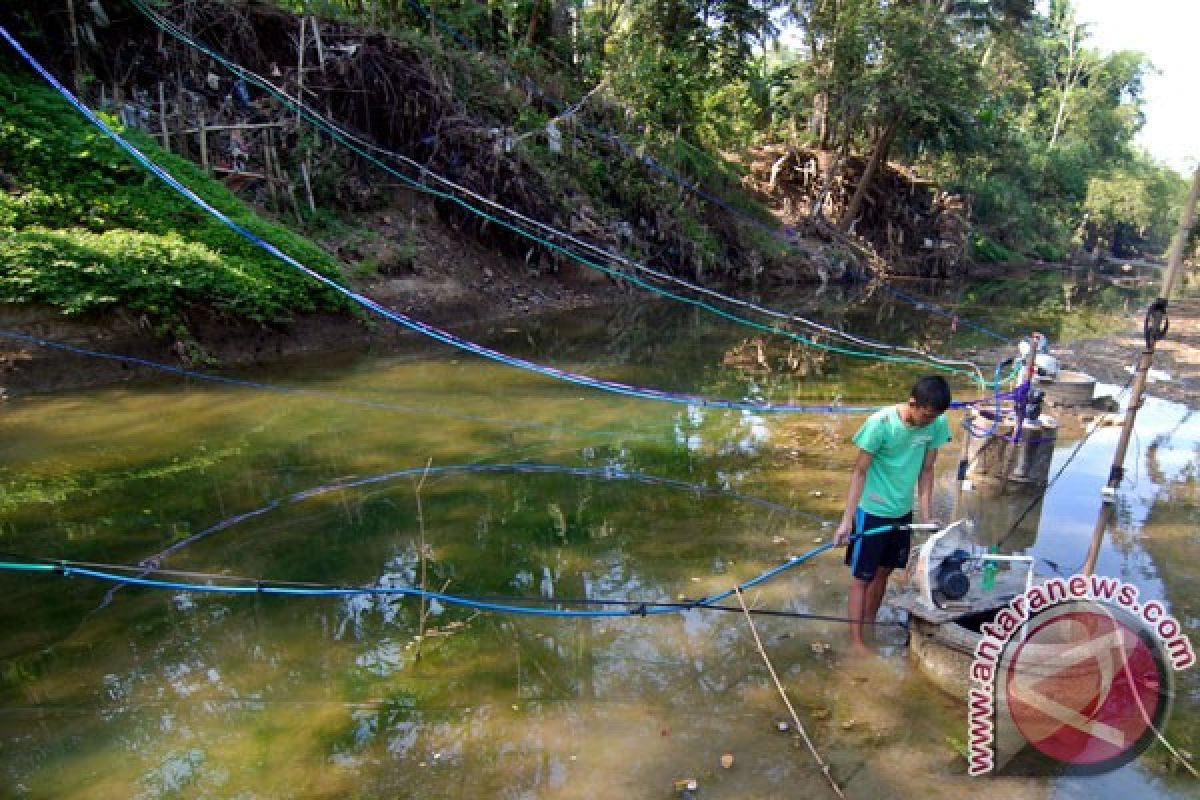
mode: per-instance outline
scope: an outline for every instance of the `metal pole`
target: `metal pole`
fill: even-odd
[[[1006,446],[1002,469],[1000,494],[1006,494],[1009,481],[1009,475],[1015,454],[1020,442],[1027,407],[1028,393],[1032,389],[1036,366],[1036,357],[1041,341],[1041,333],[1034,331],[1029,338],[1030,349],[1026,357],[1014,404],[1014,423],[1011,441],[1005,442]],[[998,430],[1002,430],[1001,420],[997,420]]]
[[[1163,278],[1161,294],[1147,309],[1144,325],[1145,348],[1139,357],[1132,386],[1130,399],[1105,490],[1105,498],[1109,501],[1122,480],[1124,471],[1123,466],[1132,435],[1137,412],[1140,408],[1147,377],[1157,342],[1165,336],[1168,330],[1167,307],[1170,294],[1182,266],[1183,252],[1195,220],[1195,212],[1200,189],[1200,166],[1194,174],[1190,193],[1182,214],[1178,231],[1169,252],[1167,269]],[[1093,573],[1111,513],[1107,501],[1097,520],[1083,572],[1088,575]]]
[[[970,444],[972,435],[971,430],[971,408],[964,410],[963,441],[958,468],[957,481],[957,489],[955,497],[953,515],[954,519],[961,519],[961,509],[964,485],[968,478]]]

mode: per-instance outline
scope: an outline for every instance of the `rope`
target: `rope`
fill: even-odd
[[[973,362],[936,356],[916,348],[888,344],[855,336],[797,315],[779,311],[726,295],[652,268],[524,215],[439,175],[400,153],[379,147],[345,130],[276,87],[264,78],[230,61],[211,48],[193,39],[156,12],[134,0],[135,5],[159,27],[184,43],[217,60],[230,71],[260,87],[320,129],[324,130],[338,143],[407,184],[413,189],[456,204],[474,214],[614,278],[626,280],[654,294],[699,307],[726,319],[767,333],[781,335],[810,347],[852,356],[904,363],[928,364],[948,372],[968,375],[980,385],[984,385],[979,369]],[[636,271],[646,273],[656,279],[782,320],[804,324],[829,335],[842,337],[857,344],[897,352],[910,352],[918,357],[882,356],[824,344],[792,332],[766,326],[714,307],[706,303],[661,289],[625,272],[617,271],[587,259],[556,243],[482,211],[456,196],[430,188],[423,181],[431,177],[438,183],[492,208],[504,212],[554,238],[564,240]],[[380,152],[419,171],[422,181],[416,181],[384,164],[365,150]],[[968,366],[970,370],[961,370],[952,365]]]
[[[1141,693],[1136,688],[1144,682],[1134,678],[1129,661],[1129,655],[1126,648],[1122,645],[1119,649],[1122,661],[1121,667],[1143,722],[1154,734],[1158,742],[1163,745],[1174,759],[1180,764],[1195,778],[1200,778],[1200,773],[1166,738],[1159,727],[1153,721],[1147,711],[1141,697]],[[1115,629],[1119,625],[1114,614],[1104,603],[1095,603],[1107,616]]]
[[[755,644],[782,699],[796,727],[821,771],[838,797],[844,800],[845,796],[831,774],[830,767],[824,761],[815,747],[801,721],[766,652],[745,602],[741,589],[736,587],[734,591],[751,631]]]

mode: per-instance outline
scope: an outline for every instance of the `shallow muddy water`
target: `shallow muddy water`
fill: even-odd
[[[239,375],[257,388],[169,377],[116,387],[21,398],[0,406],[0,550],[21,556],[130,566],[151,558],[181,583],[220,583],[214,576],[352,586],[415,586],[542,609],[573,608],[580,597],[668,603],[728,589],[825,540],[840,509],[853,452],[847,442],[863,414],[767,415],[609,396],[420,342],[404,352],[337,354]],[[196,797],[671,798],[676,779],[696,779],[698,798],[832,797],[803,742],[777,724],[788,717],[741,613],[705,611],[595,619],[513,615],[403,598],[234,595],[114,585],[80,576],[0,571],[0,795],[31,798]],[[1155,749],[1111,775],[969,778],[959,749],[965,737],[966,706],[930,687],[907,659],[903,628],[880,626],[876,664],[844,664],[844,629],[837,621],[759,616],[753,622],[809,733],[849,797],[1195,797],[1195,788]],[[623,382],[734,399],[874,406],[902,399],[921,368],[803,350],[678,306],[648,303],[480,327],[463,333],[508,354]],[[1152,397],[1142,412],[1118,515],[1098,567],[1165,601],[1196,641],[1200,543],[1195,534],[1200,414]],[[1083,560],[1116,439],[1109,429],[1086,441],[1013,544],[1067,574]],[[892,342],[961,354],[986,342],[979,333],[890,298],[829,295],[806,303],[824,321]],[[843,614],[846,575],[838,553],[827,553],[745,593],[752,607],[835,616]],[[1026,500],[967,498],[962,507],[985,530],[1010,526]],[[1181,746],[1196,746],[1197,685],[1181,679],[1171,721]],[[946,520],[954,513],[956,442],[939,461],[937,507]],[[985,322],[1048,325],[1019,297]],[[1122,312],[1120,295],[1107,295],[1098,310],[1076,300],[1091,321]],[[1080,437],[1062,437],[1053,470],[1070,459]],[[954,375],[957,396],[979,395],[963,376]],[[1061,329],[1067,340],[1079,330],[1073,317]]]

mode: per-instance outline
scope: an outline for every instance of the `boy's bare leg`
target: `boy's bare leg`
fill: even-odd
[[[867,619],[866,615],[869,605],[870,590],[873,582],[862,581],[851,575],[848,605],[848,617],[852,620],[849,624],[850,632],[850,654],[854,656],[863,656],[872,654],[864,641],[862,620]]]
[[[861,618],[864,622],[873,623],[877,617],[891,572],[891,568],[880,567],[867,588],[864,612]]]

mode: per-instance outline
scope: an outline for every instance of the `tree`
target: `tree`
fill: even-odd
[[[703,111],[705,93],[722,83],[749,78],[754,67],[751,55],[752,42],[774,30],[769,16],[773,6],[765,0],[757,5],[749,0],[649,0],[631,6],[622,30],[614,39],[614,53],[607,65],[607,75],[617,95],[629,103],[645,121],[696,142],[695,130]]]
[[[846,231],[857,215],[879,165],[885,161],[896,136],[903,131],[915,140],[944,137],[969,125],[978,85],[976,64],[964,57],[960,43],[941,9],[923,5],[897,5],[889,5],[881,18],[882,42],[878,63],[871,73],[872,100],[868,122],[873,134],[870,159],[838,226]]]
[[[1139,250],[1157,253],[1164,252],[1168,246],[1189,187],[1185,179],[1169,167],[1156,163],[1146,152],[1138,152],[1132,159],[1090,180],[1084,207],[1087,217],[1086,228],[1090,240],[1102,239],[1108,242],[1115,255],[1127,255]]]

